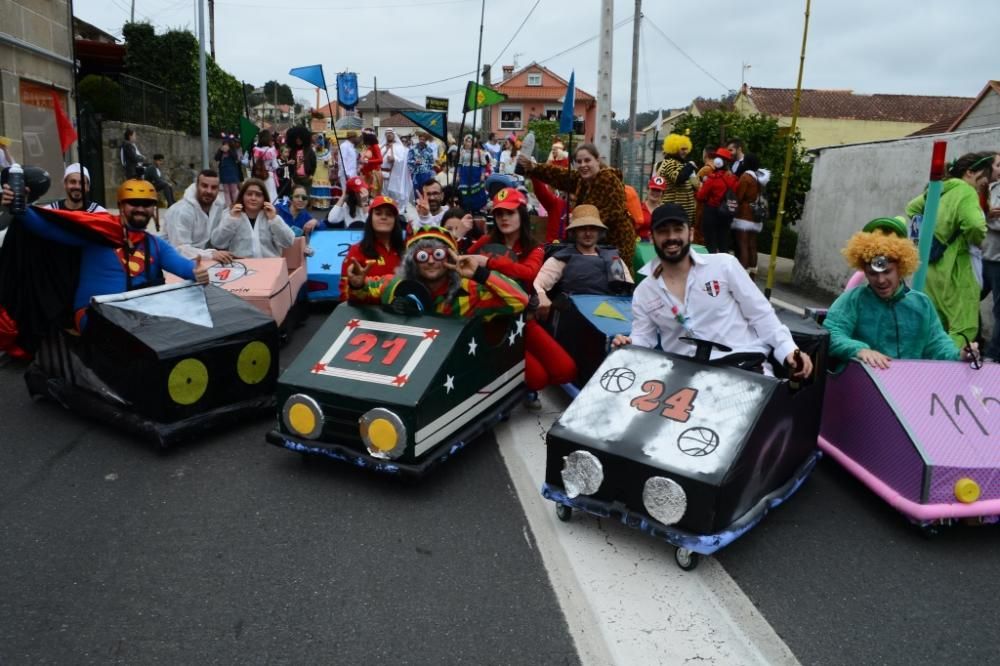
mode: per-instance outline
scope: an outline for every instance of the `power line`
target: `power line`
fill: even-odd
[[[395,4],[384,4],[378,5],[366,4],[347,6],[330,6],[329,4],[317,6],[307,6],[296,4],[289,5],[283,9],[314,11],[348,12],[355,14],[361,10],[374,9],[428,7],[438,5],[446,5],[463,4],[472,0],[438,0],[430,2],[421,3],[411,2]],[[274,9],[274,4],[250,4],[243,2],[229,2],[217,0],[215,4],[243,8],[261,8]]]
[[[491,64],[491,67],[496,65],[496,64],[513,42],[542,0],[537,0],[533,6],[517,29],[514,34],[503,48],[496,58]]]
[[[548,61],[556,58],[585,45],[599,38],[600,35],[595,35],[578,43],[553,55],[540,60],[535,61],[538,65]],[[615,24],[612,28],[615,30],[629,23],[633,20],[633,15],[630,16]]]
[[[663,31],[645,15],[644,18],[669,44],[707,76],[724,88],[727,92],[733,89],[723,83],[690,56]]]

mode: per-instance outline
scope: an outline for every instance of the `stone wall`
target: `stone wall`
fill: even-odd
[[[135,131],[137,144],[147,163],[152,165],[152,155],[162,153],[165,158],[162,170],[174,186],[175,197],[179,199],[182,195],[185,188],[192,183],[197,173],[201,168],[201,144],[200,137],[194,137],[181,132],[142,125],[130,124],[114,121],[105,121],[102,125],[102,147],[104,171],[104,191],[105,201],[109,207],[116,207],[116,194],[118,185],[125,179],[120,157],[120,149],[126,127]]]
[[[794,282],[805,287],[818,289],[832,295],[839,293],[851,272],[839,252],[849,237],[872,218],[903,214],[908,201],[920,194],[927,185],[932,147],[934,140],[946,140],[948,144],[947,159],[951,160],[968,152],[1000,149],[1000,128],[995,128],[821,149],[814,163],[811,189],[807,196],[802,220],[796,225],[799,236],[795,261]]]

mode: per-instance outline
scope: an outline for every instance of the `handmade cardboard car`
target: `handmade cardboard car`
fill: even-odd
[[[284,326],[291,310],[297,304],[306,284],[305,240],[299,236],[283,253],[282,257],[258,258],[237,258],[231,264],[213,263],[207,267],[211,284],[222,288],[248,302],[261,312],[271,317],[279,327]],[[181,278],[166,273],[167,284],[181,283]]]
[[[363,229],[352,229],[348,230],[323,230],[314,232],[310,237],[310,246],[313,250],[313,255],[307,258],[308,273],[307,286],[307,297],[310,302],[337,301],[340,299],[340,285],[342,265],[350,246],[361,241],[363,236]]]
[[[277,390],[278,424],[266,437],[270,443],[308,455],[325,456],[391,474],[419,476],[452,455],[493,425],[524,396],[523,318],[460,319],[398,313],[385,308],[339,305],[307,346],[280,377]]]
[[[88,324],[81,336],[60,330],[46,337],[25,377],[30,394],[51,398],[77,413],[152,440],[163,447],[232,422],[273,409],[278,366],[278,330],[274,321],[241,299],[218,287],[196,285],[186,282],[94,298],[88,310]]]
[[[988,363],[977,369],[962,361],[894,360],[888,370],[877,370],[859,362],[850,362],[841,373],[829,377],[819,447],[887,502],[917,524],[931,531],[938,525],[962,519],[981,519],[983,523],[1000,521],[1000,365]]]
[[[547,435],[546,474],[542,494],[556,503],[557,516],[568,521],[573,508],[616,519],[676,545],[677,564],[686,569],[696,567],[698,554],[710,554],[742,535],[794,492],[809,474],[819,456],[816,447],[824,391],[827,333],[812,321],[787,312],[778,314],[789,325],[799,347],[813,358],[817,370],[813,378],[797,386],[784,379],[725,365],[730,359],[710,360],[703,342],[696,358],[629,346],[611,351]]]

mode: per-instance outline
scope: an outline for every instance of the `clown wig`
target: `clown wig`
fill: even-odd
[[[670,134],[664,139],[663,146],[663,152],[668,155],[677,155],[682,148],[686,148],[689,152],[692,148],[692,142],[688,136],[677,134]]]
[[[916,248],[911,240],[880,230],[869,232],[858,232],[851,237],[842,252],[844,257],[851,266],[863,271],[876,256],[884,256],[891,261],[897,262],[899,274],[902,278],[915,273],[919,264],[919,256]]]

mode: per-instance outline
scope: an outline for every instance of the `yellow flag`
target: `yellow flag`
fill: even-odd
[[[593,312],[594,315],[602,317],[626,321],[628,319],[623,315],[614,307],[606,301],[602,301]]]

